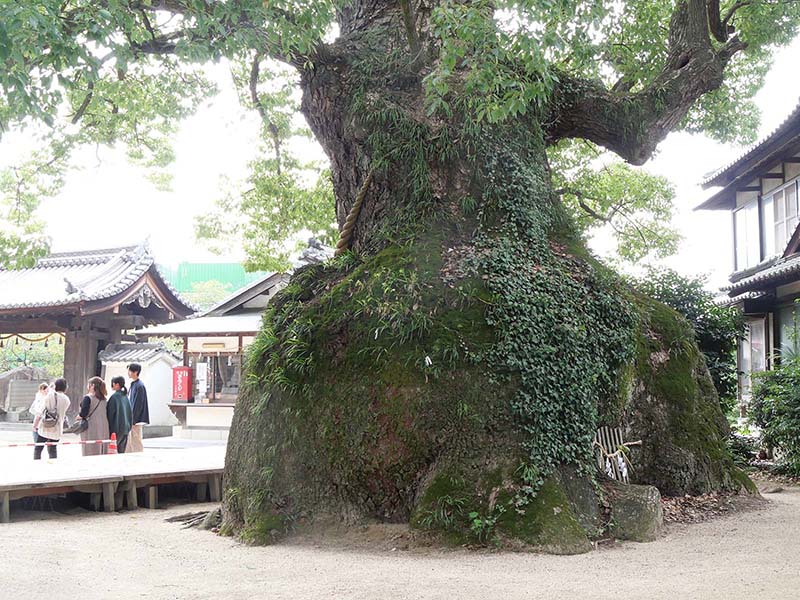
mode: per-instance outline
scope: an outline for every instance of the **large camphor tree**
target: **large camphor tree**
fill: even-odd
[[[605,147],[636,166],[645,162],[670,130],[685,129],[730,138],[754,124],[750,98],[764,78],[772,48],[791,39],[797,31],[798,3],[755,0],[657,0],[616,2],[443,0],[262,1],[254,0],[0,0],[1,125],[42,120],[59,135],[59,151],[89,142],[127,142],[137,160],[167,160],[170,132],[208,93],[199,65],[222,56],[249,64],[253,100],[263,71],[273,59],[295,68],[305,119],[330,159],[341,241],[339,255],[326,264],[297,270],[286,290],[274,299],[248,357],[245,388],[239,401],[228,446],[224,507],[225,529],[262,542],[326,516],[351,522],[370,517],[444,532],[455,539],[503,540],[565,551],[583,550],[602,526],[593,479],[592,438],[598,425],[620,426],[643,445],[633,455],[634,479],[671,494],[740,488],[750,482],[735,469],[723,442],[727,427],[689,324],[670,309],[627,288],[617,276],[593,259],[553,187],[546,150],[565,139],[580,138]]]

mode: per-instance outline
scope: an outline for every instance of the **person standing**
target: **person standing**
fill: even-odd
[[[149,423],[149,411],[146,387],[140,379],[141,365],[132,362],[128,367],[128,374],[131,380],[130,391],[129,396],[131,407],[132,416],[131,421],[131,428],[128,441],[128,452],[143,452],[143,426]]]
[[[111,384],[113,393],[108,400],[106,408],[110,434],[116,434],[117,445],[118,453],[123,454],[126,449],[132,418],[130,402],[127,395],[127,390],[125,386],[125,380],[123,376],[112,377]]]
[[[36,443],[58,442],[62,436],[64,419],[71,402],[65,393],[67,386],[66,379],[60,378],[54,382],[53,389],[49,391],[42,401],[42,405],[34,420],[34,430],[36,434]],[[51,459],[57,458],[57,445],[47,445],[48,455]],[[35,446],[34,451],[34,460],[40,460],[44,446]],[[45,412],[50,413],[45,416]]]
[[[109,436],[109,426],[106,407],[107,403],[106,396],[107,392],[105,382],[99,377],[93,377],[88,380],[87,389],[88,394],[83,399],[80,405],[79,419],[88,420],[88,426],[80,435],[82,441],[93,440],[107,440]],[[102,443],[82,444],[83,456],[106,454],[106,445]]]
[[[44,409],[44,401],[50,390],[48,384],[43,382],[39,386],[34,399],[28,411],[34,418],[33,433],[33,438],[34,444],[37,440],[37,427],[36,416],[40,415]]]

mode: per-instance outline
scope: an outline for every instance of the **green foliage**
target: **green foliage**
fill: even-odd
[[[312,51],[329,38],[337,17],[337,4],[329,0],[283,1],[179,2],[155,5],[118,0],[112,2],[0,0],[0,90],[0,133],[44,124],[47,133],[41,147],[58,144],[69,150],[91,144],[124,144],[132,161],[146,167],[148,177],[162,190],[171,183],[165,166],[174,158],[170,143],[179,122],[217,90],[203,75],[202,65],[224,58],[232,62],[243,101],[264,115],[263,140],[278,151],[276,140],[286,141],[296,108],[290,100],[298,79],[284,85],[285,70],[272,61],[257,74],[257,99],[247,93],[249,64],[271,57],[312,74]],[[483,0],[464,3],[446,0],[432,5],[425,46],[431,60],[423,76],[428,115],[452,116],[466,108],[478,124],[528,118],[544,118],[560,73],[616,84],[634,93],[655,82],[667,58],[667,36],[673,1],[603,3],[572,0],[489,3]],[[286,157],[267,158],[262,149],[243,192],[234,191],[219,201],[218,209],[198,222],[198,235],[221,247],[243,237],[251,269],[285,267],[292,240],[303,230],[330,240],[333,198],[325,168]],[[732,23],[748,46],[732,62],[720,89],[702,97],[679,126],[690,131],[703,131],[722,140],[750,141],[758,119],[751,98],[763,81],[774,47],[787,43],[797,32],[800,10],[798,2],[737,2],[721,1],[721,13],[736,9]],[[632,215],[619,208],[611,221],[619,227],[621,255],[634,259],[651,250],[668,253],[678,240],[663,217],[670,212],[667,188],[649,194],[655,183],[614,166],[609,176],[579,172],[573,189],[596,189],[595,208],[612,210],[622,199]],[[408,160],[409,185],[425,193],[420,162],[453,147],[448,139],[415,154],[397,144],[392,153],[375,152],[375,168]],[[23,264],[25,256],[42,252],[46,244],[32,231],[1,231],[0,246],[6,263]],[[357,116],[369,119],[378,114],[385,125],[382,134],[373,127],[371,136],[392,135],[391,128],[407,126],[392,106],[373,107],[365,93]],[[405,55],[405,69],[395,71],[396,78],[418,70],[420,57],[399,46],[389,53]],[[363,69],[361,75],[376,81],[388,71]],[[376,57],[397,66],[384,47],[376,47]],[[607,183],[614,178],[625,181],[625,195]],[[47,187],[58,187],[62,166]],[[383,141],[372,138],[370,145],[379,151]],[[577,198],[566,198],[574,210]]]
[[[335,225],[333,189],[329,170],[323,164],[298,158],[291,147],[298,140],[307,139],[311,136],[307,128],[295,126],[298,108],[295,90],[295,75],[272,61],[269,71],[260,70],[256,89],[258,110],[263,120],[262,133],[263,141],[259,148],[259,156],[249,163],[250,172],[241,191],[231,190],[218,200],[213,210],[197,219],[195,229],[197,238],[207,242],[211,250],[219,253],[244,248],[246,255],[245,267],[249,271],[267,270],[284,271],[290,267],[289,259],[301,235],[312,235],[328,245],[334,245],[337,232]],[[246,96],[251,93],[247,61],[260,60],[248,54],[240,60],[233,75],[244,104]]]
[[[704,356],[718,394],[723,411],[726,415],[734,409],[737,398],[737,374],[736,355],[737,341],[744,333],[744,323],[740,314],[734,308],[718,306],[714,301],[714,296],[705,288],[706,277],[686,277],[668,269],[650,269],[642,279],[633,283],[639,290],[671,307],[688,319],[693,326],[697,343]]]
[[[14,338],[3,340],[3,346],[0,350],[0,373],[22,366],[36,367],[45,369],[50,378],[63,377],[64,344],[58,344],[57,337],[53,336],[48,341],[47,346],[42,342],[31,343]],[[25,336],[33,339],[41,337],[38,333]]]
[[[232,293],[231,285],[214,280],[199,282],[193,282],[191,291],[182,295],[202,310],[207,310],[227,297]]]
[[[781,465],[792,476],[800,476],[800,358],[785,359],[776,369],[754,374],[753,393],[749,408],[750,413],[755,423],[762,431],[762,443],[768,447],[780,449]]]
[[[19,164],[0,170],[0,268],[19,268],[32,267],[37,259],[47,254],[49,250],[49,240],[44,234],[44,222],[35,215],[42,200],[55,195],[61,183],[59,161],[55,159],[46,160],[39,154]]]
[[[607,164],[601,164],[605,158],[597,147],[587,141],[564,141],[548,149],[548,155],[553,171],[553,186],[560,193],[562,201],[581,232],[587,237],[605,227],[612,228],[617,244],[617,255],[624,260],[635,263],[647,256],[661,258],[675,253],[681,237],[671,223],[674,212],[674,187],[666,178],[649,174],[643,169],[632,167],[617,160]]]
[[[568,248],[551,242],[551,237],[567,241],[575,238],[559,205],[550,200],[542,165],[533,158],[544,150],[513,138],[487,147],[485,154],[489,159],[483,167],[485,182],[482,216],[484,233],[479,238],[480,272],[488,273],[487,288],[497,299],[488,309],[487,322],[502,333],[486,359],[492,372],[512,377],[520,384],[512,405],[523,439],[524,448],[537,475],[533,483],[537,485],[559,464],[589,465],[591,443],[598,421],[598,411],[619,395],[620,370],[633,359],[633,336],[637,322],[636,311],[620,292],[617,277],[586,256],[573,256]]]

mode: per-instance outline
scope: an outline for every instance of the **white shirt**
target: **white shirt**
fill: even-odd
[[[44,409],[44,400],[47,396],[47,392],[37,391],[33,402],[28,410],[28,411],[34,418],[34,419],[42,413]]]
[[[58,419],[56,424],[50,427],[46,427],[42,419],[39,423],[38,434],[43,437],[53,440],[59,440],[63,433],[63,421],[70,404],[69,398],[62,392],[54,392],[47,396],[43,402],[41,409],[42,414],[46,408],[50,410],[57,409]]]

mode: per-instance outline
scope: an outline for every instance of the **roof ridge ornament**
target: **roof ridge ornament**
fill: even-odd
[[[66,284],[65,288],[68,294],[78,294],[83,299],[85,299],[85,296],[81,289],[76,286],[66,277],[62,278]]]

